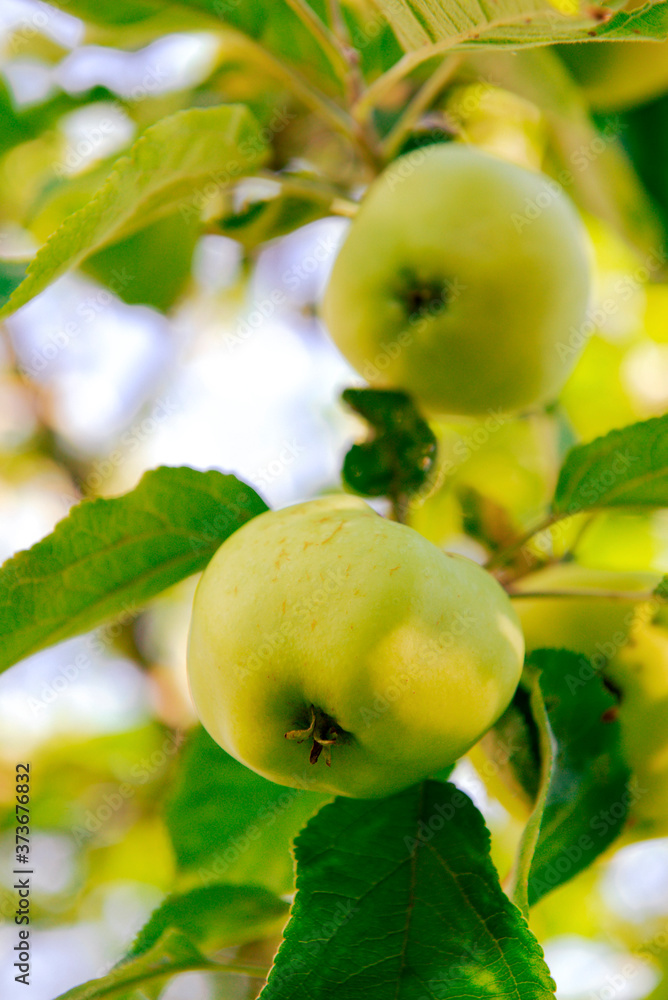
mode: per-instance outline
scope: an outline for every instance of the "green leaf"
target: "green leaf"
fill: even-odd
[[[176,928],[197,944],[202,952],[211,953],[232,945],[239,945],[255,939],[260,939],[280,929],[286,918],[289,908],[288,904],[263,887],[251,885],[212,884],[169,896],[154,912],[147,923],[139,933],[127,957],[132,958],[145,953],[152,948],[168,928]]]
[[[560,473],[552,506],[555,516],[562,517],[592,509],[623,506],[644,507],[668,506],[668,414],[614,431],[585,445],[574,448],[568,455]]]
[[[246,250],[252,250],[260,244],[284,235],[327,215],[333,198],[329,200],[295,196],[288,194],[279,194],[275,197],[252,201],[236,211],[231,209],[215,221],[218,232],[241,243]]]
[[[170,928],[152,949],[139,957],[115,967],[103,978],[92,980],[62,994],[57,1000],[100,1000],[107,997],[116,1000],[136,1000],[135,990],[149,989],[156,983],[182,972],[195,970],[219,972],[223,967],[204,958],[191,942],[179,932]]]
[[[410,397],[405,392],[373,389],[346,389],[342,395],[343,401],[370,423],[371,429],[369,438],[364,444],[354,444],[344,459],[343,474],[344,482],[357,493],[368,496],[409,497],[421,489],[433,471],[437,447],[435,435],[417,410]]]
[[[84,500],[45,538],[28,550],[17,554],[0,568],[0,670],[47,646],[89,630],[121,612],[127,612],[183,578],[203,569],[222,541],[244,523],[268,508],[252,489],[235,478],[215,471],[201,472],[192,469],[163,467],[146,473],[133,491],[114,499]]]
[[[465,794],[451,784],[429,781],[387,799],[371,801],[337,798],[312,820],[296,842],[298,890],[291,919],[261,1000],[355,1000],[367,996],[380,1000],[460,1000],[464,998],[552,998],[554,988],[540,948],[521,915],[502,890],[489,855],[489,836],[482,818]]]
[[[464,0],[455,6],[442,0],[374,0],[388,21],[406,52],[419,52],[421,61],[437,53],[453,48],[479,48],[500,46],[519,47],[565,42],[586,41],[593,38],[621,40],[664,39],[668,31],[668,2],[650,0],[632,12],[620,10],[624,0],[610,0],[574,16],[560,13],[549,0],[497,0],[493,3]]]
[[[183,291],[190,276],[192,256],[199,236],[199,227],[196,221],[185,219],[178,213],[159,220],[118,242],[99,251],[85,262],[84,270],[109,287],[124,301],[130,304],[145,304],[165,312],[171,307]]]
[[[119,160],[103,185],[86,205],[65,220],[39,251],[29,266],[26,278],[0,312],[0,317],[8,315],[30,300],[65,271],[76,266],[94,252],[177,210],[186,220],[199,218],[202,207],[210,195],[236,178],[253,172],[264,159],[266,146],[255,120],[244,106],[231,105],[181,111],[150,126],[133,145],[128,155]]]
[[[27,265],[23,262],[12,260],[0,260],[0,306],[4,305],[9,299],[14,290],[20,285],[25,276]]]
[[[587,658],[565,650],[539,650],[529,657],[528,667],[533,680],[532,703],[535,719],[541,733],[542,781],[537,804],[520,852],[519,876],[516,880],[516,897],[532,906],[545,895],[589,866],[618,836],[625,822],[631,794],[628,787],[630,772],[624,758],[619,721],[616,717],[616,700],[604,686],[601,676]]]
[[[256,774],[230,756],[211,739],[203,728],[198,727],[182,757],[172,797],[166,804],[166,821],[180,869],[196,877],[202,885],[223,880],[235,884],[258,883],[279,894],[291,890],[294,882],[291,845],[295,836],[327,797],[320,794],[277,785]]]

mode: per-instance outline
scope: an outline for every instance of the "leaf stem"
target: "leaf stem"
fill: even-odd
[[[541,522],[509,546],[495,553],[488,561],[485,565],[486,570],[491,570],[505,566],[518,552],[522,550],[535,535],[547,530],[558,520],[558,515],[550,514]]]
[[[304,0],[285,0],[287,4],[299,18],[307,29],[319,44],[342,83],[347,85],[350,65],[345,51],[340,40],[321,19],[313,8]]]
[[[561,598],[602,599],[607,600],[614,599],[641,603],[654,600],[665,603],[668,599],[651,592],[639,591],[619,591],[603,589],[567,589],[544,591],[518,591],[510,587],[506,587],[510,599]]]
[[[410,133],[422,114],[433,102],[440,92],[453,76],[463,61],[463,55],[452,55],[444,58],[437,69],[429,77],[408,104],[397,122],[382,144],[382,150],[386,161],[391,160],[397,153],[406,137]]]
[[[325,182],[299,177],[294,177],[289,174],[276,173],[266,170],[257,171],[256,176],[280,184],[283,191],[287,193],[309,198],[325,203],[334,214],[352,218],[356,215],[359,207],[357,203],[347,198],[333,187]]]
[[[347,111],[308,81],[298,70],[279,59],[248,36],[238,32],[229,34],[229,51],[236,49],[262,68],[272,77],[283,84],[307,107],[318,114],[336,131],[343,134],[353,145],[364,162],[376,173],[378,169],[378,158],[361,136],[360,126]]]
[[[533,714],[539,733],[541,765],[541,773],[539,793],[533,810],[523,832],[513,868],[504,886],[507,893],[527,919],[529,912],[529,876],[540,833],[542,821],[550,785],[551,772],[556,749],[540,685],[540,675],[536,672],[531,679],[530,701]]]

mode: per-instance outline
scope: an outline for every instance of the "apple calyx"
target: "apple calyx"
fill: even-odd
[[[414,278],[407,286],[403,297],[408,314],[411,319],[415,319],[431,313],[438,312],[447,306],[448,297],[446,284],[442,282],[423,282]]]
[[[309,758],[310,764],[316,764],[324,749],[324,758],[327,766],[331,766],[331,746],[337,742],[344,732],[332,718],[321,709],[310,705],[311,719],[307,729],[287,731],[284,738],[301,742],[313,739]]]

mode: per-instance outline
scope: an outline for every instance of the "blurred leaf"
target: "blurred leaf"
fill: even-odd
[[[92,980],[62,994],[55,1000],[98,1000],[108,997],[118,1000],[139,1000],[135,990],[152,989],[156,981],[163,983],[164,979],[185,971],[196,970],[219,972],[223,967],[204,958],[191,942],[177,930],[169,929],[150,951],[132,960],[116,966],[103,978]]]
[[[609,121],[610,117],[620,122],[622,141],[639,176],[651,196],[655,210],[662,222],[664,233],[664,243],[668,243],[668,173],[665,169],[666,158],[668,154],[668,94],[656,100],[615,116],[600,116],[603,122]]]
[[[558,518],[585,510],[617,506],[656,507],[668,506],[668,414],[616,430],[588,444],[574,448],[568,455],[560,473],[551,509]]]
[[[177,8],[210,16],[212,23],[238,30],[276,55],[302,66],[323,80],[332,77],[331,67],[317,41],[285,0],[273,0],[269,3],[250,3],[245,0],[177,0]],[[165,5],[159,0],[117,0],[111,5],[101,4],[93,0],[68,0],[68,12],[95,23],[117,25],[134,25],[155,17]],[[326,16],[326,0],[310,0],[310,5],[321,17]]]
[[[0,80],[0,155],[18,144],[31,140],[50,127],[65,113],[95,99],[109,97],[108,92],[102,88],[75,97],[62,93],[58,93],[42,103],[22,109],[16,107],[9,89],[2,79]]]
[[[561,14],[556,5],[545,0],[502,0],[489,7],[470,0],[459,3],[455,11],[445,5],[444,0],[376,0],[378,6],[391,25],[406,52],[419,52],[421,60],[446,48],[476,48],[504,45],[512,47],[530,46],[560,41],[586,41],[593,37],[618,40],[663,39],[668,32],[668,2],[661,0],[631,12],[620,10],[623,0],[612,0],[577,13]]]
[[[114,499],[83,500],[45,539],[6,562],[0,571],[0,670],[49,645],[91,629],[123,611],[142,603],[179,580],[203,569],[222,541],[249,519],[268,508],[252,489],[235,478],[216,472],[164,467],[145,473],[135,490]]]
[[[542,776],[538,804],[525,834],[516,881],[518,898],[531,905],[590,865],[619,835],[626,819],[630,795],[627,784],[631,775],[622,750],[620,725],[616,715],[616,700],[604,686],[602,679],[587,658],[565,650],[538,650],[527,660],[531,677],[535,674],[531,700],[535,719],[541,733]]]
[[[364,443],[353,445],[344,460],[343,473],[344,482],[357,493],[369,496],[409,497],[417,492],[427,481],[434,467],[436,456],[436,439],[430,427],[420,414],[409,396],[403,392],[371,389],[346,389],[342,395],[343,401],[371,424],[370,438]]]
[[[262,996],[263,1000],[329,1000],[333,996],[345,1000],[373,995],[374,1000],[400,1000],[514,997],[535,1000],[552,997],[554,988],[540,948],[520,914],[501,889],[489,852],[489,836],[481,816],[464,793],[449,783],[426,782],[387,799],[372,801],[337,798],[312,820],[296,842],[298,890],[291,919]]]
[[[292,840],[327,797],[320,794],[277,785],[259,776],[227,754],[199,726],[191,739],[182,758],[173,793],[166,805],[166,820],[173,842],[179,867],[186,872],[196,873],[203,884],[224,880],[233,883],[258,883],[280,894],[293,888],[293,864],[290,851]]]
[[[124,301],[130,304],[144,304],[166,312],[180,296],[190,276],[192,256],[201,231],[197,222],[175,214],[159,220],[118,242],[99,251],[87,260],[83,269],[108,287]]]
[[[13,292],[21,283],[24,279],[27,268],[27,263],[13,260],[0,260],[0,307],[6,303]]]
[[[494,551],[501,549],[512,543],[518,534],[506,507],[483,495],[475,488],[462,484],[456,492],[461,505],[464,530],[468,535]]]
[[[217,219],[216,226],[220,234],[240,242],[247,250],[251,250],[260,244],[291,232],[309,223],[327,215],[331,202],[303,197],[280,194],[274,198],[253,201],[246,205],[240,211],[232,211]]]
[[[140,932],[126,958],[133,958],[151,949],[168,928],[174,928],[182,932],[205,953],[211,953],[232,945],[238,945],[267,935],[280,929],[288,914],[289,905],[264,888],[252,885],[233,885],[216,883],[169,896],[152,915]]]
[[[128,155],[118,160],[115,168],[90,202],[66,220],[39,251],[31,263],[25,280],[2,310],[0,315],[9,315],[40,292],[67,269],[75,266],[95,251],[178,209],[185,220],[199,218],[207,187],[221,188],[236,177],[250,173],[262,162],[266,148],[255,121],[243,106],[220,106],[206,109],[194,108],[174,114],[149,127],[133,145]]]

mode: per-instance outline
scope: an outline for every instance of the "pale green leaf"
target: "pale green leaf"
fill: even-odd
[[[464,0],[455,4],[444,0],[373,0],[387,19],[405,51],[419,53],[420,60],[453,47],[474,48],[500,46],[519,47],[594,39],[663,39],[668,32],[668,2],[664,0],[651,0],[632,12],[620,10],[624,0],[613,0],[595,6],[585,7],[575,16],[562,13],[548,0]]]
[[[0,312],[0,317],[11,314],[40,292],[65,271],[76,266],[95,251],[130,234],[167,214],[178,212],[186,219],[197,218],[210,195],[239,177],[253,172],[264,159],[265,147],[256,121],[244,106],[226,105],[203,109],[196,108],[178,112],[149,127],[134,144],[127,155],[119,159],[104,183],[88,203],[66,219],[50,237],[31,262],[25,278]]]
[[[233,477],[214,471],[200,472],[190,468],[162,468],[147,472],[134,490],[118,498],[84,500],[45,538],[28,550],[17,554],[0,568],[0,670],[47,646],[89,630],[122,613],[133,615],[149,598],[187,576],[203,569],[222,541],[249,519],[268,508],[251,488]]]

